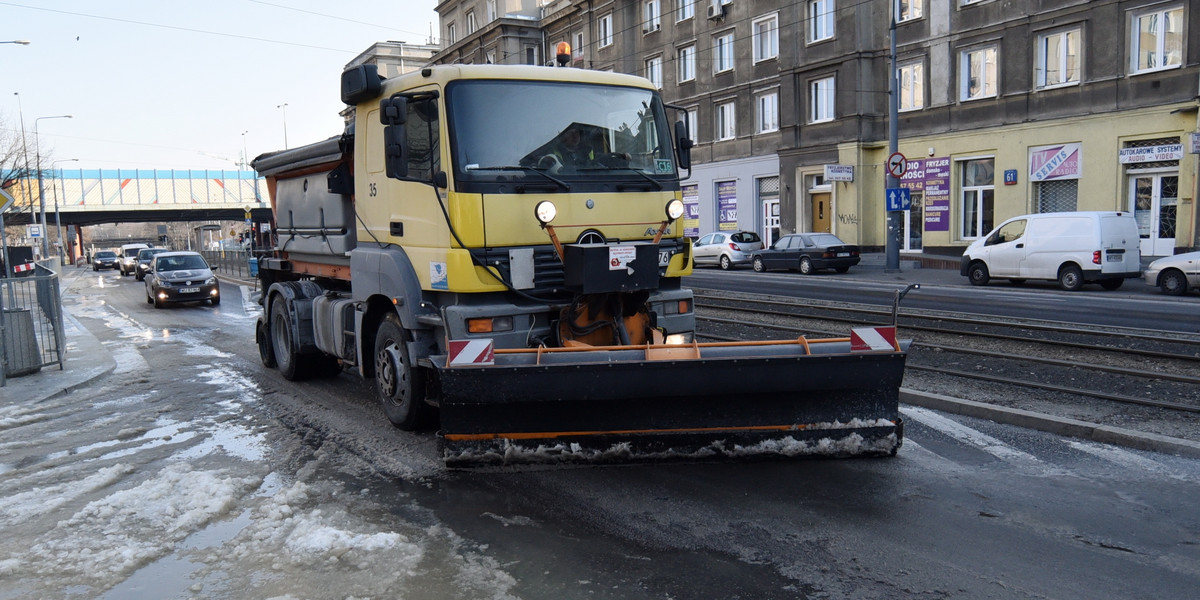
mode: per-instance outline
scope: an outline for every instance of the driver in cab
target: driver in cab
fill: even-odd
[[[597,151],[587,140],[578,126],[572,126],[563,132],[551,150],[551,153],[543,158],[539,166],[556,171],[561,168],[576,169],[597,165]]]

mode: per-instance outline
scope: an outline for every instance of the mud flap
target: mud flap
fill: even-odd
[[[456,466],[526,462],[621,462],[698,457],[736,457],[752,455],[802,456],[807,455],[850,456],[894,454],[901,442],[898,400],[908,342],[895,352],[852,353],[847,341],[830,344],[763,343],[752,345],[710,345],[683,359],[671,357],[692,352],[690,348],[650,355],[646,348],[612,348],[564,352],[496,352],[494,365],[446,368],[444,357],[433,357],[440,387],[441,441],[445,463]]]

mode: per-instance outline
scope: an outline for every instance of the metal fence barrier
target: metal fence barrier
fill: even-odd
[[[202,251],[201,253],[215,273],[239,279],[248,280],[254,279],[257,286],[257,261],[260,256],[269,254],[269,251],[244,251],[218,250],[216,251]]]
[[[0,279],[0,364],[0,387],[5,385],[8,377],[16,377],[35,373],[44,367],[57,364],[61,370],[63,366],[63,352],[65,347],[59,273],[49,267],[58,261],[53,259],[38,263],[31,275]]]

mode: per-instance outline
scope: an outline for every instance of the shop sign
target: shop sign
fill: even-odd
[[[839,182],[853,182],[853,165],[827,164],[824,167],[824,179],[828,182],[834,181]]]
[[[949,231],[951,198],[950,191],[951,160],[947,156],[923,159],[908,160],[904,173],[900,178],[900,187],[923,193],[924,231]]]
[[[1119,152],[1119,164],[1133,164],[1153,162],[1182,160],[1184,153],[1182,144],[1167,144],[1154,146],[1123,148]]]
[[[1030,149],[1029,168],[1030,180],[1035,182],[1039,181],[1081,179],[1081,143],[1069,143],[1048,146],[1034,147]]]
[[[696,239],[700,236],[699,228],[700,224],[700,212],[698,186],[697,184],[687,184],[681,186],[682,198],[684,205],[683,227],[685,237]]]
[[[722,231],[736,231],[738,227],[737,204],[736,181],[725,181],[716,183],[717,191],[718,223],[718,229]]]
[[[1189,141],[1190,149],[1189,153],[1194,154],[1200,154],[1200,133],[1189,133]]]

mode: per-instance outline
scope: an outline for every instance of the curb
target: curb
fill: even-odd
[[[947,412],[1081,439],[1191,458],[1200,458],[1200,442],[1193,441],[1092,423],[1023,410],[1004,407],[941,395],[900,388],[900,402]]]

